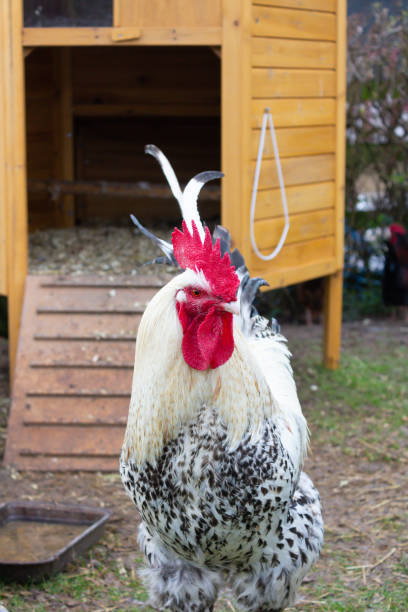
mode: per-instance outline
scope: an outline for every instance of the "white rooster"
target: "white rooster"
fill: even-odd
[[[197,196],[203,184],[221,173],[202,173],[190,181],[183,194],[168,160],[156,147],[148,146],[147,151],[158,159],[182,210],[184,231],[174,230],[171,245],[152,236],[163,250],[167,261],[176,261],[183,271],[159,291],[147,306],[138,331],[132,392],[127,426],[120,463],[121,476],[126,489],[142,517],[138,539],[149,563],[144,573],[147,580],[151,605],[176,611],[207,612],[212,610],[221,586],[228,585],[234,593],[238,604],[245,610],[267,612],[282,610],[294,602],[300,582],[319,555],[323,540],[323,526],[319,496],[310,479],[302,470],[308,439],[307,428],[298,399],[285,341],[252,307],[254,296],[262,280],[249,278],[241,256],[235,250],[231,259],[238,262],[236,271],[231,265],[229,254],[220,252],[228,248],[228,233],[220,228],[214,245],[208,229],[203,228],[197,209]]]

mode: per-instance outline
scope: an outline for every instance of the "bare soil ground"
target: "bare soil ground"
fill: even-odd
[[[324,507],[326,534],[324,550],[319,562],[306,579],[296,609],[301,611],[322,610],[394,610],[402,612],[408,609],[408,453],[408,376],[405,366],[408,355],[408,326],[384,321],[344,324],[343,345],[344,362],[340,373],[327,373],[318,366],[322,333],[321,327],[284,326],[294,357],[294,364],[301,400],[312,432],[312,450],[305,468],[320,491]],[[82,559],[71,565],[60,576],[38,584],[16,585],[0,585],[0,601],[10,612],[66,610],[86,611],[133,610],[139,609],[132,599],[146,597],[137,580],[137,570],[142,562],[136,543],[137,513],[124,492],[118,474],[71,474],[20,472],[4,465],[0,470],[0,502],[16,499],[87,504],[108,507],[112,513],[104,538]],[[8,399],[6,342],[0,341],[0,443],[4,445]],[[225,593],[218,606],[218,610],[235,610],[234,603]],[[389,364],[389,369],[374,368],[370,379],[365,368],[371,359],[376,364]],[[398,413],[385,414],[387,406],[392,404]]]

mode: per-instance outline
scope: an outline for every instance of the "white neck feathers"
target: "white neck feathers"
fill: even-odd
[[[139,465],[147,461],[154,463],[166,443],[176,437],[181,427],[193,421],[203,406],[214,407],[226,425],[231,448],[237,445],[246,431],[250,431],[254,443],[260,434],[264,418],[274,416],[285,419],[285,415],[275,397],[258,361],[246,340],[234,324],[235,349],[230,359],[223,365],[213,370],[200,371],[192,369],[185,361],[182,352],[182,330],[175,306],[175,296],[178,290],[184,287],[186,272],[173,279],[155,295],[147,307],[139,327],[136,346],[135,365],[128,421],[123,448],[124,459],[134,461]],[[291,418],[284,423],[293,423]],[[300,432],[295,431],[297,440]],[[289,409],[286,404],[284,411]]]

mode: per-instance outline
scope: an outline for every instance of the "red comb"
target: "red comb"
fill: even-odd
[[[209,230],[205,227],[205,235],[204,242],[202,242],[196,225],[192,220],[192,233],[191,235],[184,220],[182,226],[183,232],[177,228],[173,231],[172,240],[174,255],[182,269],[202,270],[213,292],[227,302],[236,300],[236,293],[240,282],[233,266],[231,266],[229,255],[226,252],[221,259],[220,242],[218,238],[213,246]]]

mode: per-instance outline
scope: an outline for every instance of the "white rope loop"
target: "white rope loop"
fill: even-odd
[[[254,251],[259,258],[265,261],[269,261],[276,257],[282,248],[286,238],[290,226],[288,208],[279,154],[275,131],[271,113],[269,108],[265,108],[263,117],[257,158],[251,199],[250,214],[250,234],[251,244]],[[263,255],[258,248],[255,238],[254,231],[254,223],[257,195],[261,166],[266,131],[268,118],[277,168],[279,182],[283,209],[284,210],[285,224],[281,236],[277,245],[271,254],[267,255]]]

